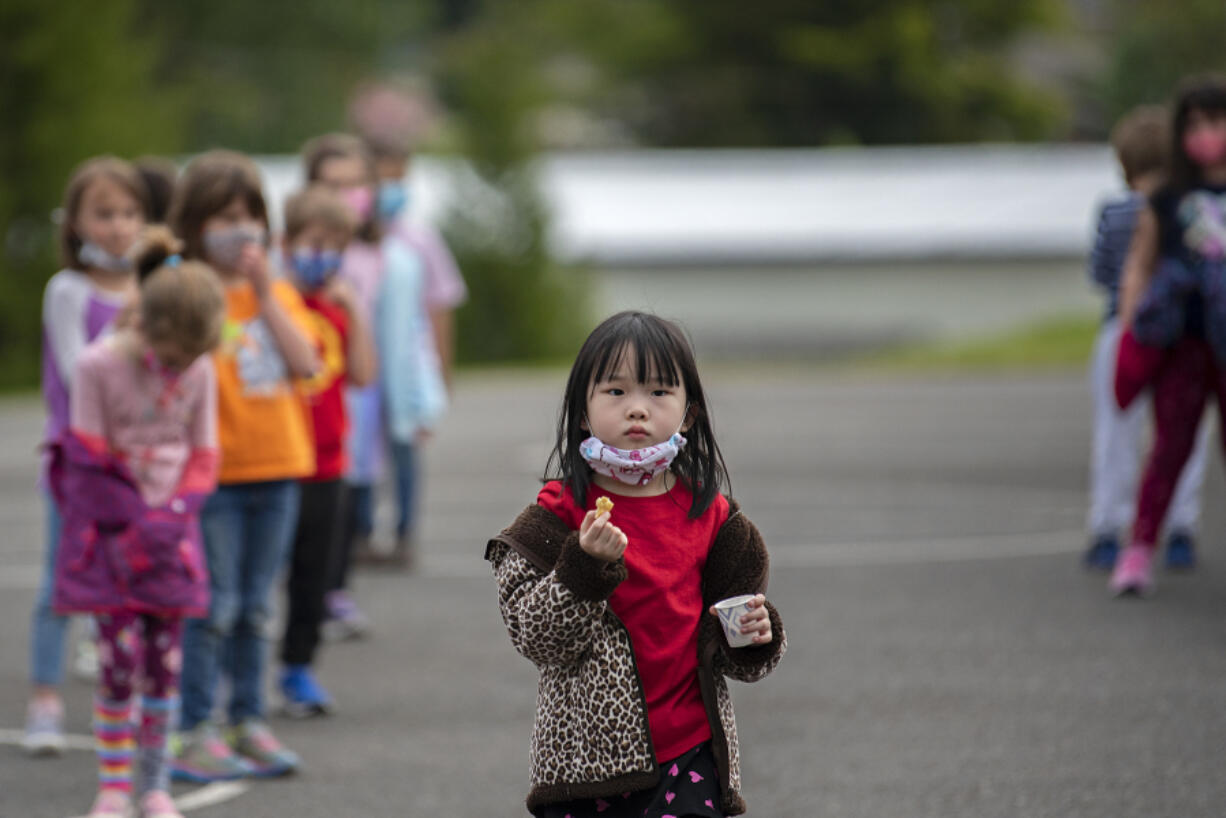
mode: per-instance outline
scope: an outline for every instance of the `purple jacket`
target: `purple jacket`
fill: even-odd
[[[59,613],[132,611],[162,616],[207,616],[210,585],[202,549],[198,515],[206,496],[202,493],[178,494],[163,508],[147,507],[128,468],[113,456],[94,452],[77,435],[68,432],[60,442],[51,445],[50,484],[63,519],[55,572],[53,607]]]

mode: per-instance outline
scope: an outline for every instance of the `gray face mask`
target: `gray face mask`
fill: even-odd
[[[202,236],[204,253],[208,261],[214,266],[224,270],[233,270],[237,264],[245,246],[250,243],[263,244],[265,240],[265,233],[262,228],[249,224],[242,224],[231,227],[210,230]]]
[[[90,241],[84,241],[78,253],[79,260],[85,267],[113,273],[124,273],[131,272],[134,268],[133,263],[125,257],[113,255],[100,246]]]

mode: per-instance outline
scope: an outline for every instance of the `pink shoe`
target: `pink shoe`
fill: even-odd
[[[1115,567],[1109,582],[1109,587],[1115,596],[1145,596],[1152,592],[1153,587],[1152,566],[1152,549],[1138,544],[1132,544],[1123,551]]]
[[[163,790],[154,790],[146,794],[140,801],[140,818],[184,818],[167,792]]]
[[[112,788],[107,788],[99,791],[87,818],[132,818],[132,807],[131,798],[128,792]]]

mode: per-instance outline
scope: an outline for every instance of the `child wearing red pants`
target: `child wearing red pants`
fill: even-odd
[[[1219,413],[1226,417],[1226,325],[1226,171],[1226,78],[1194,78],[1182,86],[1174,107],[1171,171],[1168,184],[1155,193],[1139,217],[1124,274],[1121,312],[1128,331],[1122,340],[1115,392],[1123,407],[1147,384],[1152,385],[1155,438],[1139,491],[1132,540],[1111,574],[1110,589],[1117,595],[1143,595],[1153,590],[1152,561],[1158,534],[1171,502],[1176,483],[1194,445],[1200,419],[1210,394],[1216,395]]]

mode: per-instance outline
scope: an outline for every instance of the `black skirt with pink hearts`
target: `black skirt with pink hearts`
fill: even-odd
[[[661,764],[661,780],[655,788],[602,798],[581,800],[545,805],[537,814],[537,818],[687,818],[724,818],[724,813],[720,809],[720,793],[714,757],[709,742],[704,742],[677,758]]]

